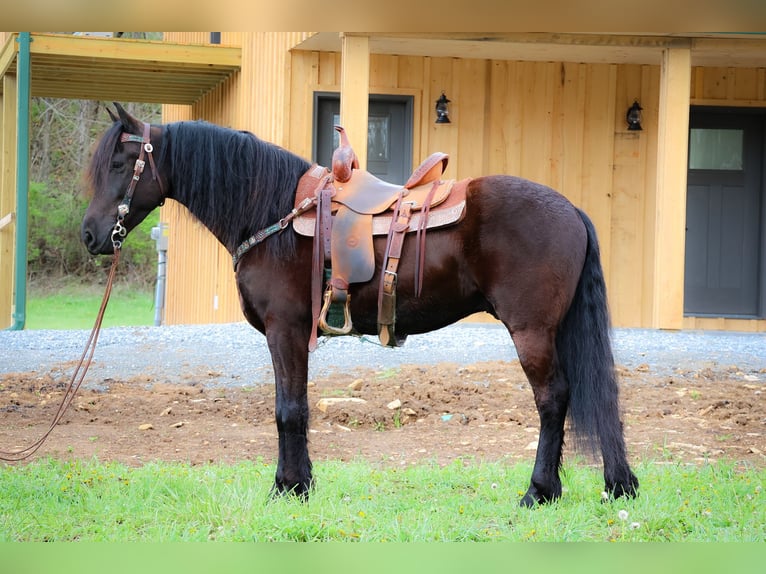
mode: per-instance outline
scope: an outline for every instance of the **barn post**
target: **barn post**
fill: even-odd
[[[370,57],[368,36],[341,33],[342,51],[341,87],[340,102],[340,120],[349,138],[351,145],[357,155],[361,169],[366,169],[369,102]]]
[[[2,328],[17,330],[24,329],[26,317],[26,288],[28,231],[29,141],[30,61],[30,32],[21,32],[13,35],[0,56],[0,73],[2,77],[2,95],[0,99],[0,126],[2,133],[0,144],[0,257],[2,263],[0,281],[0,312]],[[16,62],[15,74],[8,72],[14,58]]]
[[[691,49],[689,40],[678,40],[664,49],[661,64],[657,158],[657,184],[653,216],[654,242],[652,305],[652,327],[662,329],[681,329],[683,325],[685,233],[688,141],[691,74]]]
[[[26,319],[27,265],[29,180],[30,116],[30,86],[31,82],[30,61],[30,48],[31,40],[29,32],[21,32],[18,37],[17,86],[16,183],[16,237],[15,246],[16,254],[15,269],[14,308],[11,329],[20,330],[24,328]]]

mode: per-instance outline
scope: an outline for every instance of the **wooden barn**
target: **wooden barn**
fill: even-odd
[[[614,324],[626,328],[766,330],[766,35],[485,34],[225,33],[165,33],[164,49],[202,49],[219,75],[196,94],[170,98],[176,70],[169,70],[164,78],[148,73],[144,94],[133,92],[133,101],[147,101],[163,92],[163,121],[199,118],[252,133],[327,166],[333,148],[332,125],[340,120],[367,169],[392,182],[402,182],[422,159],[436,150],[451,155],[446,177],[459,178],[499,172],[518,175],[555,187],[590,214],[598,229]],[[166,324],[241,321],[230,255],[177,204],[171,201],[161,211],[169,233]],[[11,36],[0,56],[0,70],[3,74],[3,172],[0,211],[2,271],[0,311],[5,322],[12,316],[9,238],[16,225],[10,183],[11,115],[19,97],[9,95],[13,74]],[[128,54],[124,67],[142,69],[141,49],[149,60],[161,46],[125,40],[78,38],[78,43],[95,42],[118,59]],[[449,122],[437,121],[436,102],[445,95]],[[32,96],[35,92],[35,54],[32,50]],[[228,68],[217,57],[226,51]],[[92,98],[101,98],[97,80]]]

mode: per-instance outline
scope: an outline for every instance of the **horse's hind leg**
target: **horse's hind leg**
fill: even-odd
[[[554,332],[542,328],[521,330],[511,333],[523,369],[531,385],[540,421],[540,432],[535,462],[529,488],[521,501],[521,505],[530,507],[538,503],[549,502],[559,498],[562,490],[559,472],[564,436],[564,426],[568,404],[568,389],[566,381],[559,371],[555,354]]]

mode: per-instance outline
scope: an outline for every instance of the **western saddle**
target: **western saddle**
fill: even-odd
[[[383,346],[399,346],[405,339],[395,335],[397,274],[405,235],[409,232],[416,232],[415,293],[419,297],[422,287],[425,253],[425,229],[454,223],[463,218],[467,180],[458,182],[440,179],[449,161],[445,153],[433,153],[414,171],[404,186],[388,183],[361,169],[343,128],[335,126],[340,135],[340,145],[333,154],[332,171],[315,164],[302,178],[296,194],[293,227],[300,234],[314,237],[312,276],[312,307],[313,323],[309,350],[316,348],[317,326],[325,335],[346,335],[352,332],[349,285],[371,281],[375,271],[373,235],[384,235],[388,237],[383,261],[378,303],[378,335]],[[314,204],[317,208],[306,211],[306,206]]]

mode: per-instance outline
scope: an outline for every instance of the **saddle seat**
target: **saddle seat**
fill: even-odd
[[[341,145],[334,151],[332,172],[316,164],[304,175],[296,193],[295,209],[307,200],[316,202],[317,209],[303,212],[292,220],[294,229],[301,234],[314,237],[314,261],[312,275],[312,292],[314,323],[310,349],[315,348],[317,326],[327,335],[345,335],[351,333],[353,327],[350,315],[348,290],[350,284],[370,281],[375,273],[374,235],[389,235],[382,267],[378,319],[381,342],[388,346],[396,346],[404,340],[394,336],[396,272],[404,236],[408,231],[417,231],[419,238],[416,251],[416,295],[421,290],[425,243],[425,228],[457,222],[462,216],[465,204],[465,185],[459,185],[460,192],[454,194],[455,180],[442,181],[441,177],[448,162],[447,153],[433,153],[413,173],[404,186],[388,183],[361,169],[342,128],[336,127],[341,135]],[[327,319],[330,308],[342,305],[343,326],[331,325]],[[430,218],[431,209],[443,204],[445,209],[438,209],[438,217]],[[323,297],[321,292],[329,264],[329,280]],[[321,305],[316,302],[323,298]]]
[[[334,211],[342,205],[360,214],[376,215],[392,208],[393,204],[402,196],[404,200],[411,203],[411,210],[417,211],[422,209],[426,200],[430,196],[430,207],[435,207],[446,199],[450,191],[450,186],[440,185],[436,194],[430,194],[434,183],[444,183],[437,180],[441,174],[441,170],[432,170],[434,174],[431,179],[420,181],[410,187],[393,184],[384,181],[367,171],[355,169],[349,181],[345,182],[332,181],[335,192],[331,200],[336,204]],[[420,166],[433,163],[433,167],[438,168],[446,164],[446,154],[434,154]],[[443,162],[441,156],[445,156]]]
[[[345,205],[357,213],[377,215],[390,208],[402,193],[412,205],[413,210],[420,210],[430,191],[429,184],[439,179],[445,170],[449,159],[447,154],[438,152],[432,154],[418,166],[403,186],[386,182],[365,170],[360,170],[357,156],[351,148],[344,127],[334,126],[340,135],[340,146],[333,152],[332,168],[333,184],[335,188],[335,193],[332,198],[333,202]],[[448,188],[445,192],[432,198],[430,205],[435,206],[442,202],[450,192]]]

